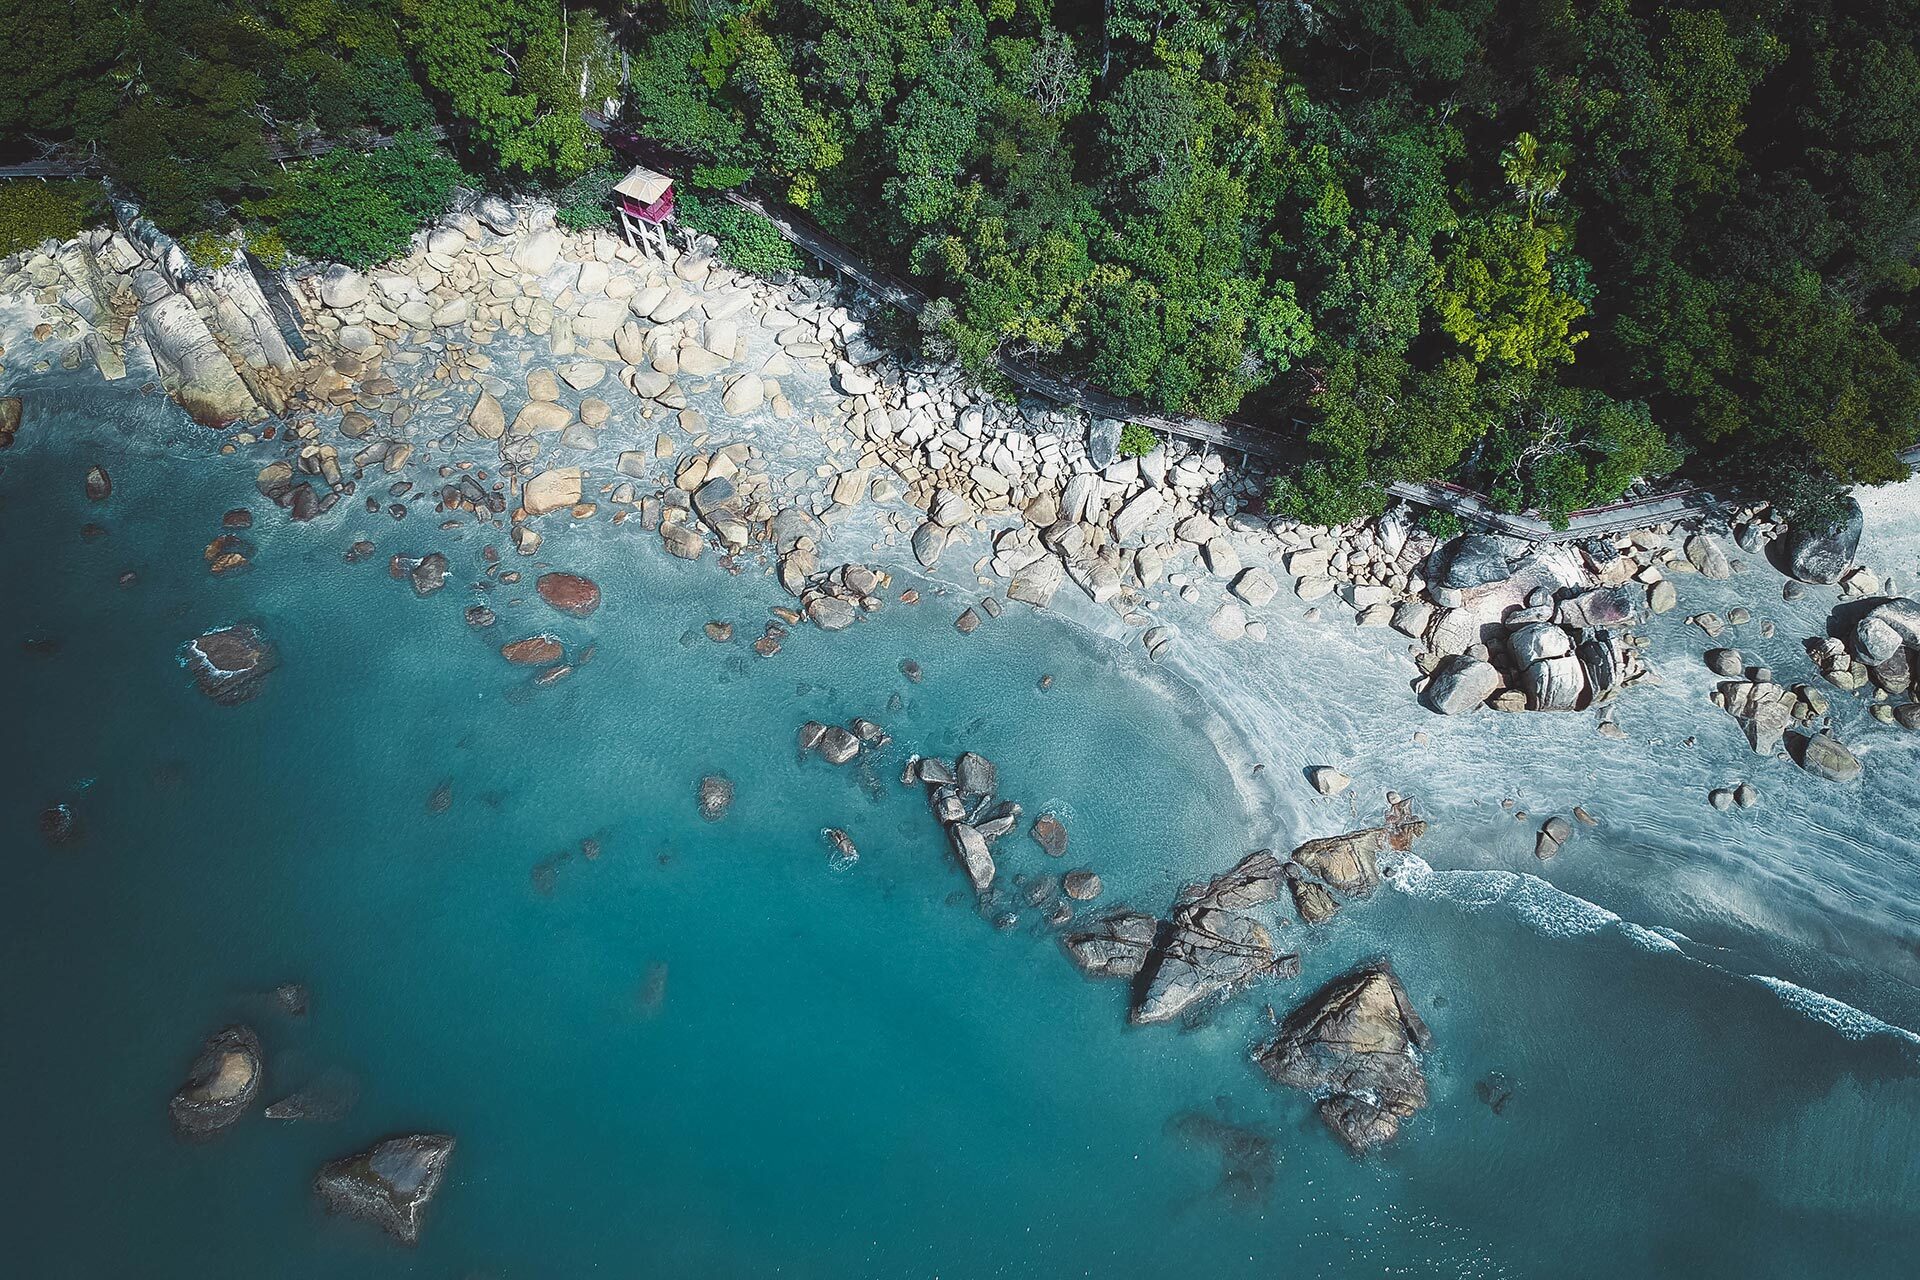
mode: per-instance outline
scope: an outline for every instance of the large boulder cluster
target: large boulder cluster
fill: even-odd
[[[1652,603],[1648,592],[1665,577],[1647,580],[1619,545],[1603,540],[1579,547],[1536,548],[1485,535],[1464,535],[1434,549],[1425,562],[1426,583],[1434,605],[1403,603],[1395,609],[1393,624],[1425,646],[1417,660],[1425,676],[1419,686],[1422,703],[1439,714],[1461,714],[1488,705],[1504,711],[1574,711],[1610,701],[1625,688],[1652,678],[1641,656],[1641,641],[1629,628]]]

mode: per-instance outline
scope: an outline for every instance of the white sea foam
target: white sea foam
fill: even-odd
[[[1750,974],[1748,978],[1771,989],[1784,1004],[1805,1016],[1828,1025],[1849,1040],[1860,1041],[1876,1035],[1889,1035],[1920,1047],[1920,1036],[1909,1030],[1888,1023],[1841,1001],[1783,979],[1766,975]]]

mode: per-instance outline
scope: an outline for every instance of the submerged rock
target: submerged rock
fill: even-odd
[[[1278,1037],[1255,1051],[1255,1060],[1276,1083],[1309,1091],[1318,1098],[1320,1118],[1357,1154],[1393,1138],[1402,1122],[1426,1104],[1426,1082],[1413,1050],[1429,1046],[1429,1032],[1388,964],[1368,965],[1329,982],[1286,1017]]]
[[[716,822],[725,816],[733,800],[734,789],[731,781],[725,774],[715,774],[703,778],[699,786],[698,799],[701,816],[707,821]]]
[[[500,652],[507,661],[516,665],[543,666],[559,661],[564,657],[564,647],[555,637],[543,633],[505,644],[501,648]]]
[[[258,695],[266,677],[278,664],[277,650],[253,625],[242,623],[209,631],[186,644],[181,651],[181,663],[194,677],[201,691],[218,705],[230,706],[245,702]]]
[[[207,1040],[189,1070],[188,1079],[171,1098],[170,1109],[176,1133],[193,1140],[205,1139],[238,1121],[259,1091],[262,1073],[261,1045],[257,1035],[249,1026],[237,1025],[222,1029]]]
[[[366,1150],[325,1164],[314,1180],[314,1190],[329,1212],[339,1213],[378,1225],[397,1241],[407,1244],[417,1243],[422,1212],[439,1189],[456,1140],[448,1134],[415,1134],[387,1139]]]
[[[571,616],[584,618],[592,615],[600,605],[601,594],[597,584],[590,579],[578,574],[556,571],[541,575],[536,582],[536,589],[541,598],[552,607]]]

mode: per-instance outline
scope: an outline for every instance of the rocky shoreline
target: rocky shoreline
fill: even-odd
[[[1727,644],[1703,652],[1717,704],[1740,723],[1754,749],[1839,785],[1859,776],[1862,762],[1838,737],[1826,690],[1869,699],[1875,721],[1920,731],[1910,672],[1920,643],[1920,607],[1857,559],[1859,513],[1833,531],[1789,531],[1762,509],[1740,510],[1723,529],[1659,527],[1567,547],[1472,534],[1436,541],[1402,507],[1362,526],[1320,529],[1256,514],[1257,482],[1216,456],[1172,442],[1123,458],[1120,423],[992,399],[950,371],[900,365],[869,340],[855,299],[813,280],[779,285],[736,274],[698,248],[650,259],[606,234],[564,235],[546,210],[482,199],[421,236],[408,258],[367,275],[336,266],[296,277],[308,354],[296,357],[252,272],[237,262],[205,275],[138,221],[0,263],[0,292],[40,315],[28,368],[95,366],[109,380],[141,373],[258,464],[256,488],[291,520],[337,534],[347,564],[379,555],[372,529],[402,530],[388,572],[422,598],[471,573],[480,592],[521,580],[516,558],[562,555],[572,525],[628,526],[674,556],[767,575],[785,595],[751,648],[771,661],[797,627],[835,633],[890,605],[923,602],[888,564],[942,583],[962,633],[992,624],[1013,606],[1060,608],[1063,589],[1128,631],[1152,660],[1177,663],[1190,645],[1261,653],[1275,609],[1305,606],[1307,619],[1398,632],[1417,668],[1407,701],[1432,713],[1590,713],[1597,734],[1618,737],[1617,703],[1660,678],[1637,624],[1677,609],[1686,579],[1757,578],[1770,550],[1788,571],[1786,599],[1810,583],[1841,588],[1831,635],[1806,638],[1813,678],[1789,686]],[[1392,792],[1382,825],[1306,841],[1285,858],[1260,849],[1154,914],[1121,907],[1075,914],[1103,894],[1097,867],[1012,881],[1000,875],[994,847],[1023,818],[987,760],[910,760],[902,782],[923,788],[958,869],[990,918],[1016,893],[1041,911],[1083,973],[1128,980],[1131,1021],[1182,1020],[1257,982],[1299,973],[1253,908],[1286,903],[1308,929],[1373,891],[1424,826]],[[1274,1081],[1314,1092],[1328,1125],[1357,1152],[1387,1140],[1426,1099],[1418,1061],[1428,1034],[1391,969],[1369,964],[1308,997],[1255,1056]],[[351,1189],[391,1143],[329,1166],[318,1194],[410,1241],[453,1139],[416,1134],[387,1161],[405,1177]],[[278,660],[269,635],[244,622],[186,641],[180,657],[209,699],[230,706],[255,696]],[[222,1128],[252,1100],[260,1073],[257,1037],[249,1073],[196,1061],[188,1112],[213,1105]],[[564,678],[593,654],[540,631],[498,646],[539,688]],[[887,743],[886,730],[863,721],[802,726],[799,746],[838,766]],[[595,615],[601,590],[590,578],[534,559],[540,600],[574,620]],[[211,574],[244,570],[247,521],[229,520],[206,554]],[[1773,625],[1744,608],[1689,616],[1704,641]],[[0,398],[0,450],[33,436],[32,394]],[[695,792],[702,817],[724,821],[734,785],[713,774]],[[1540,823],[1534,851],[1544,861],[1573,841],[1573,823],[1557,814]],[[1064,855],[1069,834],[1051,814],[1028,830],[1045,855]],[[455,564],[438,535],[480,534],[477,561]],[[836,870],[858,862],[852,835],[823,831]],[[1718,808],[1759,802],[1744,782],[1701,798]],[[1322,795],[1341,794],[1352,780],[1329,766],[1310,777]],[[112,502],[112,480],[100,469],[83,480],[90,499]],[[877,533],[856,560],[833,554],[861,532]],[[467,626],[494,626],[492,609],[471,604]]]

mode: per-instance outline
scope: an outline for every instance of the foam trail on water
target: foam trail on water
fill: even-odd
[[[1451,903],[1473,912],[1505,904],[1519,920],[1540,935],[1552,939],[1571,939],[1613,930],[1634,945],[1651,953],[1670,954],[1720,973],[1732,972],[1686,952],[1677,942],[1690,940],[1676,931],[1652,929],[1633,923],[1598,905],[1558,889],[1536,876],[1499,870],[1438,871],[1417,855],[1407,854],[1387,883],[1410,896]],[[1920,1048],[1920,1034],[1887,1022],[1842,1001],[1779,977],[1760,974],[1735,975],[1768,987],[1790,1010],[1829,1026],[1849,1040],[1860,1041],[1876,1035],[1892,1036]]]
[[[1878,1035],[1892,1036],[1920,1048],[1920,1035],[1886,1022],[1848,1004],[1781,978],[1758,974],[1744,975],[1773,991],[1785,1005],[1805,1016],[1828,1025],[1848,1040],[1859,1041]]]

